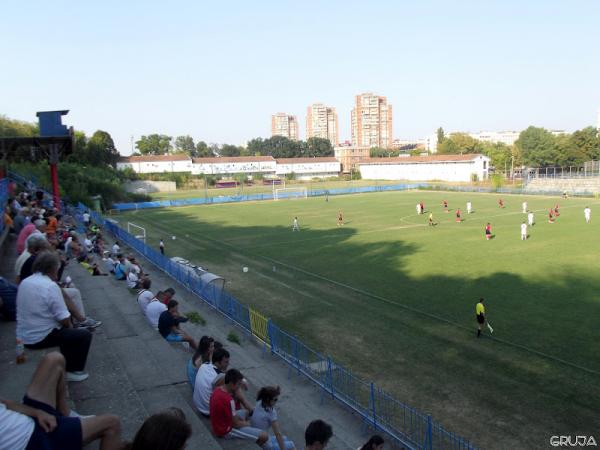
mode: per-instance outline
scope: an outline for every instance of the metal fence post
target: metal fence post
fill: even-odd
[[[425,447],[429,450],[432,450],[433,446],[433,441],[432,443],[433,437],[432,422],[432,418],[431,414],[428,414],[427,417],[427,447]]]
[[[333,371],[331,358],[328,355],[327,360],[327,370],[329,381],[329,385],[332,398],[333,399],[335,399],[335,395],[333,377]]]
[[[270,343],[270,348],[271,354],[274,354],[275,350],[275,343],[273,329],[273,325],[271,320],[269,317],[267,324],[267,331]]]
[[[377,424],[376,407],[375,390],[375,386],[373,382],[370,383],[371,404],[371,408],[373,417],[373,421],[372,421],[374,429],[377,430]]]

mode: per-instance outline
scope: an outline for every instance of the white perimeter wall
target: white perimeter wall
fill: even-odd
[[[276,175],[284,175],[292,173],[296,174],[298,179],[309,179],[315,177],[323,178],[324,177],[337,176],[341,170],[341,163],[337,161],[335,162],[305,163],[283,164],[277,164],[276,169]]]
[[[186,160],[184,161],[168,161],[146,162],[138,162],[128,163],[118,162],[117,165],[117,169],[122,170],[127,167],[131,167],[136,173],[151,173],[174,172],[192,172],[192,164],[191,160]]]
[[[471,174],[476,174],[479,180],[488,179],[489,159],[485,157],[471,161],[428,163],[386,164],[363,164],[359,165],[360,172],[363,179],[398,180],[424,181],[431,180],[456,181],[462,181],[467,182],[471,181]],[[486,162],[484,170],[484,161]]]
[[[250,173],[275,173],[276,167],[276,161],[258,161],[256,162],[245,162],[223,163],[204,163],[200,164],[194,163],[192,171],[193,174],[217,174]]]

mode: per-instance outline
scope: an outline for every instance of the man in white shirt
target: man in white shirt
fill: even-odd
[[[527,201],[524,201],[522,204],[522,213],[525,214],[527,213],[528,206]]]
[[[120,254],[121,250],[118,242],[114,242],[116,243],[112,246],[112,255],[116,257],[117,256]]]
[[[469,200],[466,205],[467,209],[467,214],[471,214],[472,210],[472,204]]]
[[[527,238],[527,226],[526,222],[523,222],[521,225],[521,240],[526,240]]]
[[[39,253],[33,266],[34,274],[28,277],[20,284],[17,296],[17,337],[21,339],[26,347],[36,349],[60,346],[59,347],[66,360],[67,381],[82,381],[88,378],[88,374],[84,372],[92,337],[91,333],[85,328],[73,329],[71,321],[71,316],[66,306],[60,289],[56,283],[60,262],[58,255],[54,252],[46,251]]]
[[[88,211],[84,212],[82,216],[83,216],[83,221],[85,226],[88,227],[90,224],[90,215]]]
[[[129,289],[134,289],[138,288],[138,285],[139,279],[135,271],[131,270],[127,273],[126,284]]]
[[[586,222],[586,223],[590,223],[591,219],[591,210],[587,205],[586,208],[584,210],[584,214]]]
[[[66,397],[65,376],[65,359],[60,353],[52,352],[42,358],[35,371],[33,377],[21,404],[10,400],[0,399],[0,449],[23,450],[31,448],[53,450],[62,450],[66,448],[80,448],[96,439],[100,439],[100,448],[114,450],[122,448],[119,417],[112,415],[98,415],[82,417],[69,408]]]
[[[147,319],[150,324],[154,329],[158,330],[158,326],[159,318],[162,313],[167,310],[166,305],[158,300],[155,298],[147,305],[145,313]]]
[[[529,226],[533,226],[534,224],[534,214],[531,210],[528,214],[528,224]]]
[[[28,237],[26,248],[17,259],[15,263],[15,274],[18,283],[20,281],[18,278],[22,267],[25,262],[32,254],[30,250],[34,251],[38,251],[49,250],[51,247],[46,238],[40,233],[30,235],[30,240]]]
[[[205,363],[201,365],[196,376],[193,392],[193,400],[196,407],[200,413],[206,416],[210,416],[209,406],[210,402],[210,398],[215,387],[223,383],[224,379],[224,374],[228,368],[230,356],[229,352],[223,348],[219,348],[214,351],[212,359],[212,363]]]
[[[145,315],[148,304],[154,299],[154,294],[150,290],[151,284],[151,280],[148,278],[144,278],[141,282],[141,290],[138,294],[137,301],[140,308]]]

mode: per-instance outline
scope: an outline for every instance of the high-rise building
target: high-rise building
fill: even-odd
[[[352,142],[353,146],[362,147],[377,147],[386,148],[391,147],[393,141],[392,126],[392,105],[388,105],[386,97],[378,96],[371,93],[363,93],[355,97],[356,103],[351,115],[352,137]]]
[[[272,115],[271,132],[272,136],[281,136],[286,137],[293,140],[298,140],[298,124],[297,117],[292,115],[288,115],[285,113],[279,113]]]
[[[306,132],[306,139],[313,137],[317,137],[329,140],[332,146],[337,146],[339,141],[338,117],[335,108],[326,106],[320,103],[310,105],[307,109]]]

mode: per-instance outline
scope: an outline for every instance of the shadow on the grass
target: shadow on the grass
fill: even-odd
[[[226,277],[231,291],[241,302],[252,305],[317,349],[332,356],[367,377],[372,377],[403,401],[420,409],[433,412],[435,418],[454,431],[471,437],[479,445],[495,449],[509,432],[518,440],[536,446],[551,429],[588,432],[600,421],[600,336],[597,320],[600,315],[600,303],[592,301],[600,290],[600,280],[565,271],[564,276],[552,283],[526,279],[515,274],[498,272],[485,277],[432,275],[417,278],[410,276],[404,268],[406,258],[419,252],[419,244],[400,240],[364,243],[349,240],[358,232],[346,221],[345,226],[322,230],[301,227],[301,232],[292,234],[291,227],[245,225],[233,226],[223,223],[203,221],[201,212],[193,217],[178,209],[151,210],[134,220],[147,225],[149,242],[158,241],[158,237],[176,234],[179,254]],[[486,307],[495,330],[494,337],[502,340],[476,339],[475,304],[480,296],[487,298]],[[251,273],[258,272],[262,276],[249,282],[238,269],[251,261]],[[375,286],[368,293],[362,286]],[[596,372],[590,374],[576,365]]]

